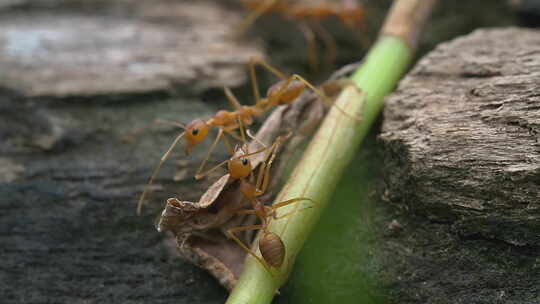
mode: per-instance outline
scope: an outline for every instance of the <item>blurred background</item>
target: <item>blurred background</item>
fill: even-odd
[[[178,258],[171,243],[154,229],[154,219],[159,213],[165,198],[181,195],[184,200],[197,200],[208,184],[191,178],[207,146],[187,158],[182,155],[166,164],[156,182],[161,188],[152,195],[143,216],[135,216],[136,201],[153,168],[178,131],[175,127],[151,125],[155,119],[187,122],[229,107],[222,93],[222,86],[231,86],[242,102],[252,103],[246,64],[251,56],[260,56],[287,73],[297,73],[317,83],[325,79],[338,67],[360,61],[374,40],[392,1],[366,0],[357,2],[364,10],[363,21],[351,29],[338,18],[296,18],[279,11],[269,12],[242,29],[243,21],[254,12],[254,1],[166,0],[144,1],[124,0],[0,0],[0,254],[0,289],[4,303],[143,303],[223,303],[228,294],[209,274]],[[377,183],[381,159],[377,155],[376,126],[349,169],[316,231],[304,248],[289,281],[275,303],[383,303],[392,297],[392,284],[385,284],[385,279],[394,275],[388,268],[388,248],[381,244],[400,229],[390,207],[381,204]],[[533,1],[482,0],[478,1],[442,1],[427,27],[418,51],[418,58],[440,43],[482,27],[533,25],[538,16],[538,5]],[[314,6],[329,8],[342,3],[338,0],[298,1],[282,1],[291,7]],[[259,75],[262,90],[277,79],[262,71]]]

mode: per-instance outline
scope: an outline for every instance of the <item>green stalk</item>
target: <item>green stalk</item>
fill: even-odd
[[[305,201],[289,205],[278,209],[278,215],[298,212],[293,215],[272,222],[269,229],[281,236],[286,248],[285,264],[271,274],[256,260],[250,256],[246,259],[245,269],[226,303],[233,304],[243,304],[270,303],[277,290],[287,279],[296,256],[328,203],[329,199],[347,166],[349,166],[354,154],[383,107],[384,98],[393,89],[411,61],[413,52],[409,37],[395,36],[388,25],[393,23],[389,21],[377,43],[373,46],[363,64],[350,78],[354,84],[345,88],[336,101],[336,106],[332,107],[287,183],[276,199],[275,203],[299,197],[311,198],[314,202]],[[406,6],[412,10],[412,6],[427,2],[434,4],[433,0],[398,0],[394,6]],[[350,114],[361,113],[363,119],[359,121],[343,115],[339,108]],[[398,16],[403,19],[403,12]]]

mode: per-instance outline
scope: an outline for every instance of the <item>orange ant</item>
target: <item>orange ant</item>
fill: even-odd
[[[231,178],[240,180],[240,190],[244,197],[252,203],[253,210],[242,210],[235,212],[239,214],[255,214],[260,220],[262,224],[256,225],[251,225],[229,229],[227,233],[238,245],[254,257],[271,273],[270,267],[278,268],[281,267],[284,261],[286,252],[284,243],[277,234],[269,231],[268,227],[272,219],[280,219],[295,214],[297,210],[281,216],[277,216],[276,210],[284,206],[306,200],[315,203],[309,198],[301,197],[277,203],[270,207],[266,206],[257,198],[265,193],[269,184],[269,175],[272,164],[280,147],[284,140],[290,137],[292,133],[283,136],[279,136],[270,147],[266,147],[263,143],[260,142],[247,131],[247,135],[264,147],[256,152],[249,153],[241,148],[243,154],[234,157],[219,164],[204,174],[206,174],[226,164]],[[261,230],[262,234],[259,240],[259,248],[262,258],[258,256],[236,236],[236,232],[250,231],[252,230]],[[252,166],[248,156],[264,152],[266,150],[266,155],[261,165],[255,184],[251,183],[247,178],[253,175]]]
[[[253,210],[237,210],[233,213],[242,214],[252,214],[257,216],[261,220],[261,224],[233,228],[228,230],[227,233],[238,245],[254,257],[272,274],[270,267],[277,268],[281,267],[285,259],[286,250],[284,244],[278,234],[268,231],[268,227],[272,219],[280,219],[294,214],[298,211],[294,211],[281,216],[277,216],[276,210],[284,206],[305,200],[315,203],[311,199],[302,197],[280,202],[268,208],[256,198],[266,192],[269,182],[269,173],[273,162],[280,147],[286,139],[292,135],[292,131],[284,136],[279,136],[270,147],[266,146],[246,130],[247,135],[264,148],[250,153],[247,149],[242,146],[234,148],[236,152],[241,152],[243,153],[223,162],[204,173],[203,175],[209,174],[212,171],[226,164],[231,178],[240,180],[240,191],[252,204]],[[262,258],[261,258],[244,244],[236,235],[237,232],[249,231],[260,229],[262,234],[259,240],[259,248]],[[248,180],[248,177],[253,177],[253,168],[249,156],[267,151],[261,164],[255,185]],[[183,209],[182,203],[175,199],[169,199],[167,203],[178,209]],[[158,227],[158,231],[162,230],[161,221]]]
[[[285,259],[286,251],[285,246],[279,235],[268,230],[269,225],[271,221],[293,215],[298,211],[294,211],[281,216],[277,216],[276,210],[287,205],[306,200],[314,203],[314,201],[305,197],[301,197],[284,201],[277,203],[270,207],[266,206],[257,198],[266,192],[269,182],[269,172],[274,159],[283,139],[290,136],[283,137],[278,137],[272,146],[266,149],[267,153],[265,160],[262,164],[255,185],[251,183],[246,179],[247,175],[240,179],[240,190],[246,199],[252,203],[253,210],[241,210],[236,212],[240,214],[255,214],[260,220],[262,224],[256,225],[251,225],[229,229],[227,233],[240,247],[257,259],[260,264],[272,275],[271,267],[278,268],[282,266]],[[255,253],[236,236],[237,232],[251,231],[252,230],[258,230],[262,231],[258,243],[259,248],[262,258]],[[229,171],[231,175],[236,171],[236,167],[229,165]]]
[[[266,111],[275,106],[292,104],[306,89],[306,87],[310,89],[321,98],[323,102],[333,107],[334,105],[333,101],[325,94],[321,90],[317,88],[308,81],[298,74],[294,74],[288,77],[270,64],[260,58],[252,57],[249,64],[252,87],[253,92],[256,102],[255,106]],[[271,86],[268,90],[265,98],[261,98],[258,86],[255,70],[256,65],[259,65],[273,74],[281,80]],[[343,114],[343,115],[356,120],[360,120],[363,118],[359,116],[352,116],[337,106],[335,108]]]
[[[227,135],[245,144],[245,126],[252,125],[254,117],[259,117],[274,107],[281,105],[288,105],[294,102],[308,87],[316,93],[326,104],[334,104],[324,93],[298,74],[294,74],[288,77],[260,58],[251,58],[249,64],[252,87],[256,102],[251,106],[242,106],[229,88],[223,88],[227,99],[236,110],[232,111],[220,110],[212,117],[205,121],[201,119],[196,119],[186,125],[173,122],[168,122],[185,130],[178,135],[160,160],[149,180],[138,202],[137,213],[141,213],[143,202],[149,188],[164,163],[168,158],[179,141],[185,136],[186,144],[185,151],[188,155],[195,146],[202,142],[214,127],[219,129],[218,134],[208,151],[195,176],[198,180],[214,170],[203,173],[202,172],[210,156],[221,139],[231,155],[235,152],[226,136]],[[282,80],[269,88],[265,98],[261,97],[258,86],[255,70],[256,65],[260,65]],[[360,121],[361,117],[352,117],[337,106],[336,108],[344,115]],[[240,133],[240,137],[233,132],[238,129]]]
[[[232,94],[228,88],[225,88],[225,93],[229,102],[236,108],[236,111],[229,111],[221,110],[208,120],[196,119],[184,126],[182,123],[169,122],[185,131],[178,135],[161,158],[159,163],[150,178],[138,202],[137,213],[141,213],[143,202],[150,185],[152,184],[160,169],[168,158],[174,148],[181,139],[185,136],[186,143],[185,152],[187,155],[191,153],[192,149],[203,141],[207,136],[212,128],[216,127],[219,129],[218,134],[211,146],[204,160],[197,171],[196,176],[200,176],[208,159],[220,140],[222,140],[230,154],[234,154],[229,141],[225,135],[226,134],[240,141],[245,142],[244,130],[244,126],[252,124],[253,120],[253,116],[257,117],[262,115],[265,112],[256,106],[242,106]],[[241,138],[233,132],[236,128],[240,130]]]
[[[306,200],[314,204],[314,201],[306,197],[299,197],[277,203],[269,207],[257,200],[252,200],[254,209],[250,210],[242,210],[237,212],[240,214],[254,214],[261,220],[261,224],[255,225],[251,225],[233,228],[227,231],[228,235],[241,247],[260,262],[267,270],[270,274],[272,272],[270,267],[277,268],[282,266],[285,258],[286,252],[285,246],[279,235],[268,230],[271,221],[279,219],[293,215],[301,210],[291,212],[277,217],[277,209],[295,203]],[[259,239],[259,248],[262,258],[241,241],[235,233],[248,231],[261,229],[262,233]],[[303,209],[311,208],[313,206],[309,206]]]
[[[352,27],[362,24],[365,11],[363,7],[359,5],[357,0],[341,0],[340,4],[329,2],[331,1],[326,1],[313,4],[312,1],[301,3],[297,1],[296,3],[287,3],[291,1],[281,0],[266,0],[261,5],[261,1],[246,0],[242,0],[243,4],[249,9],[254,10],[259,14],[250,18],[256,18],[263,14],[275,12],[280,13],[290,18],[298,19],[305,18],[310,18],[323,19],[336,16],[345,24]]]
[[[336,56],[337,50],[336,42],[329,32],[323,28],[319,21],[335,16],[339,18],[341,22],[353,30],[358,26],[362,26],[364,21],[365,9],[355,0],[341,0],[340,4],[327,2],[321,3],[303,2],[305,3],[293,3],[283,0],[266,0],[261,5],[261,1],[246,0],[242,0],[245,7],[253,11],[239,27],[238,32],[242,33],[262,15],[270,13],[278,13],[290,19],[298,20],[302,20],[299,24],[299,28],[308,44],[308,56],[311,66],[316,70],[318,59],[317,60],[316,33],[325,45],[327,52],[325,61],[327,65],[331,65],[334,61]],[[306,21],[310,21],[311,28]]]

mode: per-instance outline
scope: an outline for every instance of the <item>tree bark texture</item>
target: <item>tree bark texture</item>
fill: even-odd
[[[264,56],[258,48],[246,42],[240,43],[229,37],[242,16],[240,11],[230,11],[215,1],[166,1],[14,1],[0,5],[0,254],[0,291],[2,303],[187,303],[219,303],[225,300],[225,291],[207,274],[177,257],[175,243],[165,247],[152,222],[163,205],[148,203],[144,216],[136,216],[136,202],[152,170],[180,129],[169,125],[151,125],[155,118],[186,123],[198,117],[205,118],[227,103],[222,94],[205,103],[195,96],[205,89],[244,85],[247,80],[247,65],[250,56]],[[167,162],[156,182],[166,191],[153,191],[153,202],[162,202],[173,193],[181,194],[184,199],[197,199],[210,182],[190,182],[205,149],[201,146],[191,158],[185,158],[179,146],[173,156],[181,156],[182,163]],[[129,137],[136,130],[141,130],[137,136]],[[187,180],[181,185],[176,181]]]
[[[398,278],[389,281],[392,297],[400,303],[540,303],[540,181],[540,31],[514,28],[477,30],[471,34],[440,45],[421,60],[400,84],[398,90],[387,100],[381,138],[385,161],[384,172],[384,198],[395,212],[395,221],[388,228],[401,232],[388,235],[383,247],[396,254],[388,259],[398,262],[390,267]]]

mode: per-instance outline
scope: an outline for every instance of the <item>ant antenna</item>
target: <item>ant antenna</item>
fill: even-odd
[[[173,149],[184,135],[185,135],[185,131],[178,135],[165,153],[161,158],[159,163],[155,169],[154,169],[153,173],[149,179],[148,183],[145,186],[137,205],[137,215],[141,215],[142,209],[144,202],[145,197],[148,191],[150,186],[153,182],[157,175],[160,169],[168,158]]]

